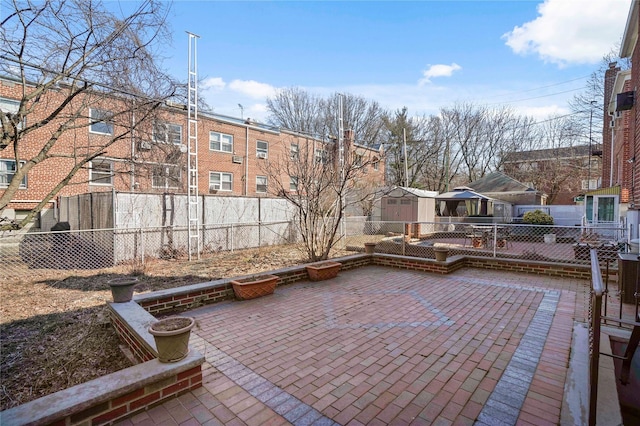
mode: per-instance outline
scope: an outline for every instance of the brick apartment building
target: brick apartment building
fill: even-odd
[[[639,0],[632,0],[624,33],[619,57],[631,59],[631,70],[622,71],[612,63],[605,76],[605,90],[606,112],[603,125],[604,131],[603,145],[604,159],[606,166],[603,170],[603,181],[612,186],[620,186],[620,206],[621,214],[626,217],[626,221],[633,226],[633,234],[636,239],[639,235],[638,230],[640,223],[640,110],[637,105],[637,89],[640,85],[640,47],[637,42],[639,33],[640,5]],[[622,213],[626,208],[626,214]]]
[[[278,195],[268,180],[274,175],[273,164],[282,164],[305,153],[313,156],[316,162],[337,166],[337,144],[335,140],[324,140],[258,123],[209,113],[199,113],[197,131],[198,161],[198,193],[202,195],[264,197],[274,197]],[[48,208],[55,207],[57,197],[100,191],[110,191],[152,193],[187,193],[187,112],[184,106],[167,103],[134,132],[108,146],[99,156],[80,168],[70,181],[60,189]],[[65,132],[52,151],[51,156],[31,169],[5,211],[4,216],[20,218],[21,212],[31,209],[53,189],[77,163],[77,159],[126,130],[120,124],[99,118],[113,115],[122,100],[111,99],[95,102],[76,120],[84,120],[85,125]],[[358,145],[353,139],[353,132],[345,131],[345,158],[350,161],[366,164],[360,179],[375,185],[384,182],[384,162],[378,150]],[[54,127],[47,124],[31,133],[21,142],[18,161],[25,161],[36,155]],[[7,112],[17,109],[22,89],[21,83],[0,77],[0,107]],[[7,188],[15,170],[15,155],[12,145],[0,150],[0,191]],[[282,167],[280,181],[289,183],[289,191],[297,191],[297,176],[288,176],[286,169]],[[41,120],[49,111],[37,109],[26,120]],[[38,105],[56,105],[56,98],[49,102],[39,102]],[[136,117],[120,117],[126,122]],[[55,98],[55,92],[47,95]]]

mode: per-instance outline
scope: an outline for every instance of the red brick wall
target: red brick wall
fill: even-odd
[[[273,192],[265,194],[257,192],[256,176],[267,176],[266,166],[270,160],[289,158],[290,144],[323,144],[294,133],[263,129],[259,126],[200,114],[198,128],[198,185],[201,194],[209,194],[209,172],[233,173],[233,191],[218,191],[218,195],[247,196],[275,196]],[[187,155],[174,144],[151,144],[152,149],[142,149],[139,141],[152,141],[152,125],[141,126],[136,133],[136,138],[128,137],[105,149],[104,157],[114,158],[114,185],[101,185],[89,184],[89,166],[83,167],[72,180],[73,185],[67,185],[57,194],[65,196],[97,191],[110,191],[114,188],[118,191],[145,192],[164,192],[187,193]],[[75,162],[72,158],[57,157],[48,159],[33,167],[28,174],[27,188],[19,190],[14,199],[41,200],[65,175]],[[88,127],[82,127],[74,131],[65,132],[51,153],[70,157],[75,149],[84,152],[105,142],[109,137],[90,133]],[[179,166],[182,175],[180,188],[153,188],[150,169],[159,164],[174,164]],[[25,139],[20,152],[20,160],[26,160],[34,157],[57,123],[55,121],[29,134]],[[157,113],[165,122],[182,125],[182,145],[188,145],[186,110],[176,107],[168,107]],[[212,131],[233,135],[233,153],[210,150],[209,140]],[[64,93],[46,93],[39,103],[44,108],[37,108],[27,120],[33,122],[43,120],[47,106],[58,105]],[[0,79],[0,96],[15,99],[21,98],[21,85]],[[268,142],[268,159],[259,159],[256,154],[257,140]],[[384,163],[380,162],[380,170],[371,172],[363,179],[369,179],[373,182],[381,182],[384,175]],[[12,147],[0,151],[0,159],[13,159]],[[118,102],[110,99],[104,101],[104,109],[114,111]],[[33,202],[9,205],[10,208],[24,209],[33,207]],[[233,163],[234,155],[242,158],[242,164]],[[377,151],[366,150],[370,156],[378,155]],[[289,178],[283,171],[282,180],[287,183]],[[114,134],[124,129],[116,126]]]
[[[631,89],[636,91],[634,106],[631,111],[632,116],[629,131],[632,136],[630,139],[630,158],[635,157],[636,161],[632,164],[631,179],[634,184],[630,189],[630,193],[629,208],[635,210],[640,210],[640,107],[638,107],[638,91],[640,88],[640,43],[636,43],[631,60],[632,64],[631,79]],[[635,19],[640,19],[640,16],[636,16]]]

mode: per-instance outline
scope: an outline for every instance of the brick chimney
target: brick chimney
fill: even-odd
[[[617,62],[611,62],[608,69],[605,71],[604,82],[604,111],[603,116],[602,139],[602,187],[610,187],[612,183],[610,182],[612,142],[610,123],[611,119],[608,113],[609,107],[617,73],[620,71],[620,67],[617,66]]]

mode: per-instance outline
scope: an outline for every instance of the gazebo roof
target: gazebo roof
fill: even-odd
[[[476,192],[469,189],[464,189],[460,189],[440,194],[436,196],[436,200],[442,201],[453,200],[478,200],[476,199],[485,200],[492,200],[494,199]]]

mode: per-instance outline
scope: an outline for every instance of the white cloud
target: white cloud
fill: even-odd
[[[539,17],[524,24],[503,35],[507,45],[518,55],[536,54],[545,61],[564,66],[571,64],[587,64],[596,63],[619,42],[626,20],[631,0],[590,0],[586,1],[568,0],[545,0],[538,8]]]
[[[274,95],[277,89],[270,85],[265,83],[261,83],[253,80],[233,80],[229,85],[229,89],[243,94],[255,99],[263,99],[270,96]]]
[[[568,114],[571,112],[565,107],[561,107],[555,104],[550,105],[534,106],[518,107],[514,107],[514,110],[518,113],[529,117],[533,117],[536,121],[540,121],[545,120],[553,116],[559,116]]]
[[[203,90],[211,89],[214,90],[221,90],[225,88],[226,84],[221,77],[212,77],[210,78],[206,78],[200,85]]]
[[[423,85],[427,83],[431,83],[431,78],[438,77],[450,77],[454,72],[462,69],[462,67],[455,63],[453,63],[450,65],[439,64],[435,65],[430,65],[428,69],[423,71],[423,78],[419,80],[419,85]]]

